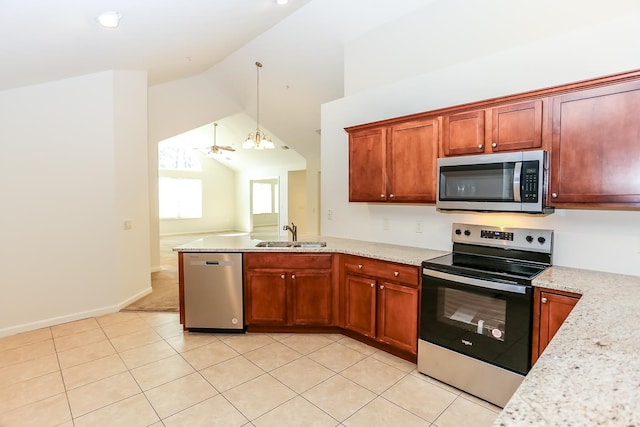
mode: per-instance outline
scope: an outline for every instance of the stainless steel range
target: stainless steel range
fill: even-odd
[[[504,406],[531,367],[531,350],[533,279],[552,264],[553,231],[463,224],[455,223],[452,228],[453,250],[450,254],[422,262],[423,276],[420,329],[418,347],[418,371],[500,406]]]

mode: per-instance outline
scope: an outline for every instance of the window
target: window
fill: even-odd
[[[202,181],[199,176],[202,169],[199,157],[196,151],[178,138],[171,138],[159,143],[158,148],[159,180],[159,218],[167,219],[202,218]]]
[[[178,140],[168,139],[159,143],[158,156],[159,170],[199,171],[203,170],[202,169],[199,157],[194,149],[186,146]]]
[[[202,218],[202,181],[199,179],[173,178],[160,177],[159,182],[159,216],[161,219]]]
[[[279,200],[278,199],[278,187],[277,180],[268,180],[264,181],[252,181],[252,214],[269,214],[278,213]]]

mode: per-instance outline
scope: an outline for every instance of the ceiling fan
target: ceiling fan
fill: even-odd
[[[216,133],[217,123],[213,123],[214,125],[214,142],[213,146],[210,147],[207,153],[207,155],[212,155],[221,154],[222,150],[229,151],[233,152],[237,150],[231,146],[221,146],[217,145],[216,139]]]

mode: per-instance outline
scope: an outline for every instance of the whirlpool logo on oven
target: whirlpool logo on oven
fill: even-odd
[[[472,346],[473,344],[473,342],[463,339],[461,339],[461,341],[464,345],[468,346]]]

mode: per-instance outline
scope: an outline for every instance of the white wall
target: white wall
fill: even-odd
[[[548,1],[538,9],[527,10],[527,20],[516,20],[522,30],[530,23],[544,22],[552,11],[564,15],[553,18],[554,22],[568,22],[562,31],[550,32],[542,38],[527,39],[516,47],[507,41],[511,37],[518,39],[505,16],[496,10],[488,14],[483,8],[507,4],[506,0],[487,2],[465,2],[465,15],[482,17],[482,27],[491,30],[449,33],[446,28],[437,27],[441,33],[433,34],[424,9],[423,19],[405,18],[368,34],[346,48],[345,64],[352,64],[346,71],[345,86],[353,88],[352,95],[322,106],[322,234],[446,250],[450,249],[451,222],[461,222],[555,229],[554,264],[574,267],[640,275],[640,211],[611,211],[559,210],[547,217],[506,214],[450,214],[437,212],[433,206],[348,203],[348,138],[344,127],[474,101],[640,68],[637,41],[640,37],[640,5],[636,2],[624,1],[614,2],[618,9],[612,14],[609,3],[600,20],[594,17],[586,22],[574,22],[564,8],[552,9]],[[473,56],[474,49],[468,49],[467,57],[441,61],[437,55],[458,47],[462,41],[478,48],[479,55]],[[435,55],[433,61],[444,66],[427,72],[410,58],[420,54]],[[445,10],[437,18],[454,23],[460,15],[440,4]],[[379,65],[381,76],[371,72],[371,64],[379,63],[382,57],[393,65]],[[482,50],[483,45],[504,43],[505,48],[487,52]],[[423,222],[424,233],[415,233],[417,221]],[[379,43],[387,36],[402,43]],[[577,9],[587,3],[571,0],[571,4]],[[329,209],[333,214],[333,220],[326,219]],[[382,229],[386,218],[390,229]],[[400,75],[413,77],[395,80]],[[406,64],[409,70],[399,71]]]
[[[131,297],[150,288],[148,269],[148,208],[146,197],[146,148],[146,76],[136,72],[105,72],[86,76],[0,92],[0,149],[0,192],[2,199],[0,222],[3,226],[0,260],[2,297],[0,301],[0,336],[117,310]],[[134,228],[126,231],[121,227],[124,217],[132,220]],[[132,164],[141,167],[143,171],[129,171]]]

